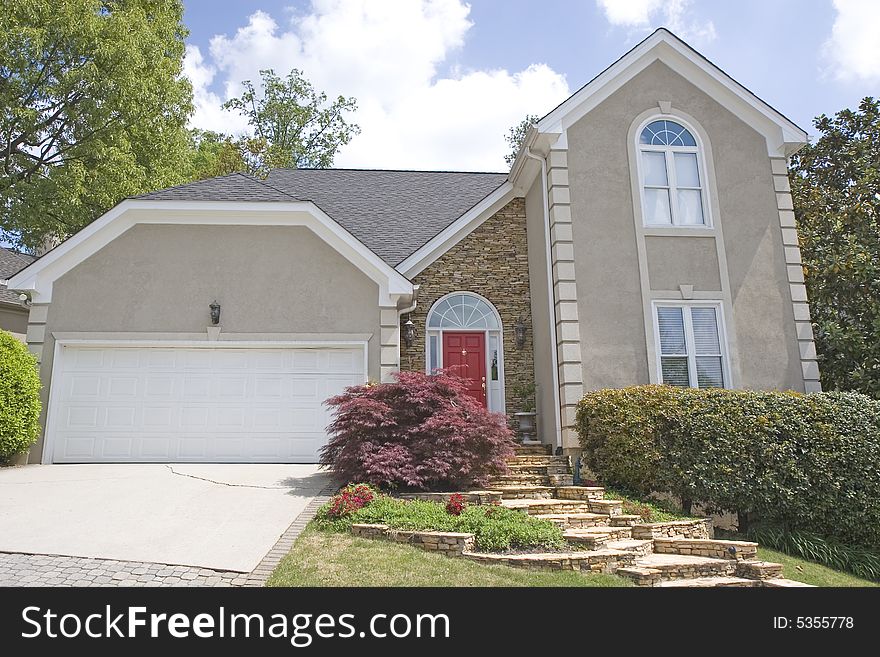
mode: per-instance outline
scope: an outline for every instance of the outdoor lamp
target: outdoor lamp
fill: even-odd
[[[520,316],[514,326],[515,338],[516,345],[517,349],[522,349],[525,344],[527,327],[521,316]]]
[[[211,321],[214,326],[218,325],[220,321],[220,316],[221,306],[216,300],[210,304],[210,311]]]
[[[407,347],[411,347],[414,343],[416,336],[416,331],[414,323],[409,319],[404,323],[403,332],[403,336],[404,342]]]

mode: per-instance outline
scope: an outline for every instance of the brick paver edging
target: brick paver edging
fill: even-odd
[[[307,525],[315,516],[319,508],[327,502],[339,489],[339,485],[331,480],[307,505],[289,526],[270,550],[252,572],[248,574],[243,586],[250,587],[260,587],[264,586],[268,578],[292,547],[295,541]]]

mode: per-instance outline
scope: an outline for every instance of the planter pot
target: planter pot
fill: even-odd
[[[521,442],[531,442],[535,441],[536,428],[536,424],[535,420],[536,416],[536,412],[520,412],[513,415],[517,419],[518,425],[518,433]]]
[[[22,452],[19,452],[11,456],[9,460],[9,465],[14,466],[20,466],[28,464],[29,449]]]

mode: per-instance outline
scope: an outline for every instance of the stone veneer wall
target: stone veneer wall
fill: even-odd
[[[428,311],[439,298],[453,292],[472,292],[487,298],[499,312],[503,326],[503,357],[507,415],[520,411],[520,400],[512,393],[515,386],[534,383],[533,338],[528,263],[525,202],[521,197],[513,200],[423,271],[411,280],[420,286],[417,309],[409,317],[416,326],[417,336],[413,346],[408,348],[401,340],[400,353],[400,367],[404,370],[425,371],[425,332]],[[517,350],[513,326],[520,316],[527,327],[525,346]],[[401,318],[402,323],[408,319],[404,313]]]

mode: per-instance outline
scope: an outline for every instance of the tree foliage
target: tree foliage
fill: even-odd
[[[229,100],[223,105],[224,109],[236,111],[246,117],[254,132],[253,138],[241,138],[236,142],[250,172],[256,175],[263,175],[273,168],[325,168],[331,166],[337,151],[361,131],[358,125],[349,122],[346,116],[357,109],[356,99],[340,96],[328,103],[327,94],[317,92],[301,71],[294,69],[283,79],[270,69],[260,71],[262,88],[258,91],[250,80],[243,81],[244,91],[241,96]]]
[[[857,110],[845,109],[832,117],[820,116],[813,122],[820,133],[819,139],[793,156],[790,169],[793,200],[800,238],[805,278],[810,301],[823,385],[826,389],[853,390],[880,397],[880,101],[869,97],[862,100]]]
[[[484,485],[491,475],[507,472],[506,459],[513,455],[512,434],[503,415],[491,413],[468,392],[465,380],[448,372],[433,374],[403,371],[398,373],[396,382],[349,387],[345,392],[329,399],[326,403],[334,412],[334,418],[328,429],[331,438],[321,452],[320,464],[330,467],[339,481],[364,482],[383,487],[409,487],[425,489],[460,489],[473,485]]]
[[[7,238],[24,247],[40,247],[48,236],[66,237],[96,218],[124,197],[181,182],[187,177],[189,149],[185,125],[191,110],[191,86],[181,75],[186,31],[181,21],[183,10],[181,0],[6,0],[0,19],[0,203],[4,207],[0,228]]]
[[[40,431],[39,418],[41,411],[40,391],[41,386],[35,357],[30,353],[26,345],[13,337],[10,333],[0,330],[0,464],[15,454],[27,450],[36,440]]]
[[[507,165],[512,165],[515,160],[522,143],[531,128],[540,118],[536,115],[528,115],[515,126],[509,128],[507,135],[505,135],[505,139],[510,147],[510,152],[503,157]]]

